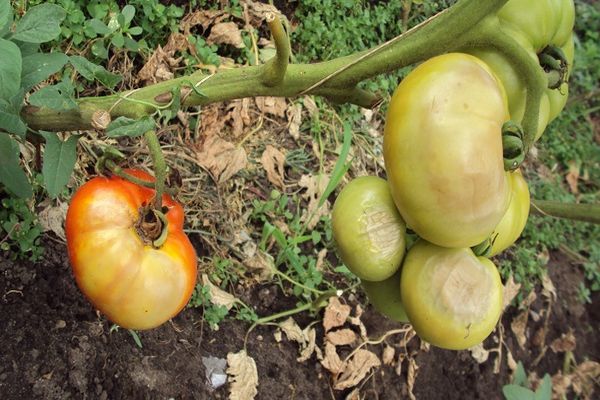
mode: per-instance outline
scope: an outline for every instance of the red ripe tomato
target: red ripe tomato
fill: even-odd
[[[167,211],[168,230],[165,242],[157,249],[143,237],[141,226],[141,209],[152,201],[154,194],[153,190],[114,176],[109,178],[97,176],[85,184],[73,195],[66,219],[66,233],[69,257],[77,284],[93,305],[112,321],[125,328],[142,330],[156,327],[179,313],[187,303],[195,286],[197,271],[197,260],[195,251],[183,229],[184,214],[182,206],[166,194],[163,198],[163,204]],[[140,179],[151,182],[153,178],[146,173],[138,170],[129,170],[128,173]]]

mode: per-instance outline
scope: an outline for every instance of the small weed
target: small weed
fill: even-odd
[[[504,385],[502,391],[506,400],[551,400],[552,396],[552,382],[549,375],[545,374],[539,386],[535,392],[528,387],[528,379],[522,363],[520,361],[517,366],[513,380],[511,384]]]
[[[6,255],[12,259],[28,259],[36,262],[43,254],[43,248],[41,242],[41,237],[42,229],[38,222],[37,217],[26,200],[8,196],[0,187],[0,253]]]

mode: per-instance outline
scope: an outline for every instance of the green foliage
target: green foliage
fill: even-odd
[[[405,22],[401,19],[407,2],[402,0],[393,0],[382,2],[374,2],[363,0],[302,0],[295,11],[300,24],[291,34],[291,42],[298,47],[295,58],[301,62],[312,62],[329,60],[337,57],[344,56],[371,48],[395,37],[440,11],[450,6],[454,1],[436,1],[414,2]],[[363,86],[374,91],[392,92],[401,78],[410,70],[406,68],[390,74],[377,77]]]
[[[209,286],[200,283],[196,285],[188,306],[196,308],[201,307],[203,310],[203,318],[209,325],[214,330],[218,329],[219,324],[229,316],[233,315],[236,319],[248,322],[255,322],[258,318],[254,310],[238,299],[229,311],[225,306],[213,304],[211,300],[211,294]],[[214,268],[209,271],[208,275],[211,282],[219,282],[219,287],[224,290],[232,284],[237,283],[242,272],[235,268],[234,263],[230,260],[216,257],[211,260]]]
[[[38,222],[37,217],[30,205],[26,200],[14,197],[6,193],[0,188],[0,254],[11,259],[28,259],[34,261],[38,260],[44,252],[41,246],[40,237],[42,230]]]
[[[528,388],[528,380],[523,366],[521,362],[519,362],[515,374],[513,381],[511,384],[504,385],[502,390],[506,400],[551,400],[552,396],[552,382],[550,376],[545,374],[539,386],[535,392]]]

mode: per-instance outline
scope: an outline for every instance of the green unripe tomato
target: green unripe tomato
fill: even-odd
[[[386,280],[379,282],[361,281],[362,286],[371,304],[377,311],[391,319],[396,321],[405,323],[409,321],[401,301],[400,284],[401,271],[399,269],[396,273]]]
[[[354,179],[341,191],[335,202],[332,213],[333,234],[341,259],[350,270],[362,280],[373,281],[382,281],[393,275],[399,268],[405,252],[405,238],[406,226],[395,206],[387,183],[384,179],[373,176],[366,176]]]
[[[470,248],[443,248],[420,239],[408,252],[402,267],[401,284],[401,298],[407,315],[416,333],[424,340],[438,347],[455,350],[467,349],[481,342],[492,332],[500,317],[503,299],[502,284],[497,268],[489,259],[475,256]]]
[[[530,195],[527,183],[519,170],[507,173],[511,182],[512,194],[508,209],[492,235],[493,242],[490,257],[498,254],[512,245],[520,236],[526,224],[529,215],[530,205]]]

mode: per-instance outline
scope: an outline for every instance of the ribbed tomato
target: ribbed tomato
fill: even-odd
[[[69,257],[77,284],[93,305],[112,321],[123,327],[133,329],[148,329],[158,326],[179,313],[188,301],[195,286],[197,271],[197,260],[195,251],[183,229],[184,216],[182,206],[167,195],[163,197],[168,223],[168,230],[165,242],[158,249],[143,239],[140,210],[153,200],[154,190],[114,177],[95,177],[79,188],[71,200],[66,219],[66,233]],[[153,180],[151,176],[139,170],[128,170],[131,175],[149,182]]]

